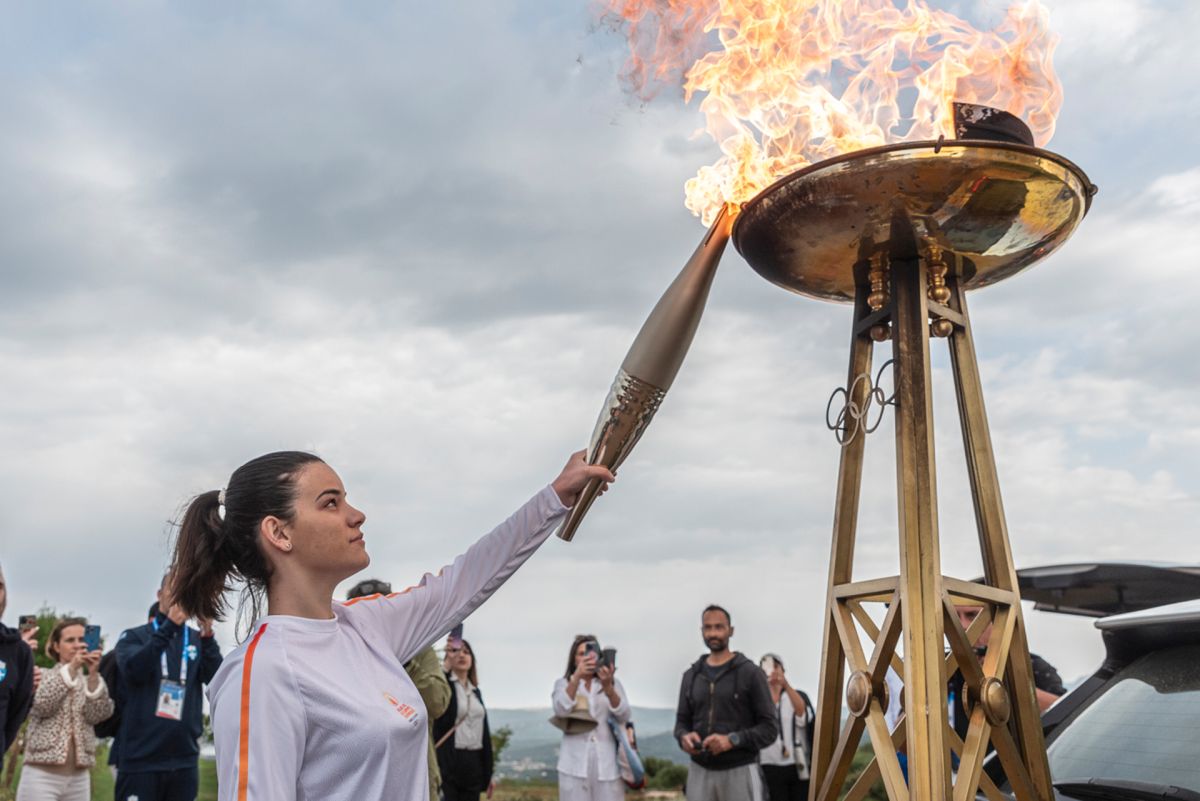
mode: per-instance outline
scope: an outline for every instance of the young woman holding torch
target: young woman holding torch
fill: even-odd
[[[183,518],[173,561],[173,602],[201,619],[220,619],[227,609],[224,595],[232,578],[244,581],[255,617],[265,597],[267,615],[254,623],[249,639],[228,655],[209,687],[217,759],[219,796],[223,801],[427,799],[427,766],[425,706],[403,667],[405,661],[464,619],[498,589],[553,531],[586,484],[615,480],[608,468],[585,464],[582,451],[574,455],[554,481],[435,576],[427,574],[418,585],[398,593],[369,596],[342,603],[331,601],[335,585],[369,565],[362,529],[365,516],[347,502],[346,491],[337,473],[315,455],[284,451],[260,456],[234,471],[225,490],[202,493],[191,502]]]

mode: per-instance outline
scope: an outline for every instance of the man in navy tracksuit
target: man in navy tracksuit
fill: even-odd
[[[115,801],[194,801],[198,788],[199,739],[202,733],[203,685],[211,680],[223,661],[210,625],[198,630],[186,625],[187,619],[179,608],[173,605],[145,625],[123,631],[116,647],[122,705],[121,720],[118,735],[118,772],[115,791]]]

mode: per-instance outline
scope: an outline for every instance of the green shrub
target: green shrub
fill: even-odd
[[[643,758],[643,765],[646,771],[646,785],[647,789],[666,790],[672,790],[683,789],[686,784],[688,770],[686,766],[675,763],[669,760],[650,756]]]

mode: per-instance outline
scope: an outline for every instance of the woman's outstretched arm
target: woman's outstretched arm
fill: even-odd
[[[426,574],[417,585],[387,596],[367,596],[343,604],[344,615],[351,625],[365,629],[364,634],[383,638],[401,661],[406,661],[464,619],[501,587],[553,532],[585,484],[595,477],[609,483],[614,477],[606,468],[585,464],[582,451],[573,455],[560,476],[436,575]]]

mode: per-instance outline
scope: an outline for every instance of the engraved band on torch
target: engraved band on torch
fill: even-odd
[[[589,447],[588,463],[604,465],[614,472],[630,453],[646,429],[674,380],[690,346],[704,309],[715,272],[730,235],[735,212],[726,206],[718,215],[690,259],[660,299],[643,325],[621,365],[595,426]],[[558,533],[561,539],[570,541],[597,495],[602,482],[595,479],[586,485]]]

